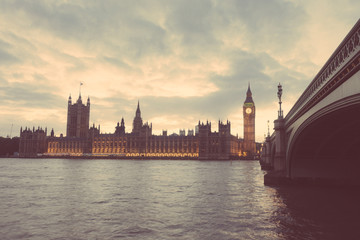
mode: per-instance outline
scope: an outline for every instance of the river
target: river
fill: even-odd
[[[163,239],[354,239],[360,237],[360,194],[359,189],[300,187],[268,187],[263,185],[263,173],[257,161],[213,161],[157,160],[106,160],[52,159],[19,159],[1,158],[0,166],[0,239]]]

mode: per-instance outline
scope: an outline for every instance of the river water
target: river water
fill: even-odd
[[[0,164],[0,239],[220,239],[360,239],[360,193],[358,189],[345,189],[298,187],[276,188],[263,186],[263,174],[257,161],[196,161],[154,160],[85,160],[63,159],[10,159],[2,158]]]

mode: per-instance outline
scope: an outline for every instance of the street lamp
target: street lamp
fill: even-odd
[[[279,118],[283,118],[283,111],[281,109],[282,100],[281,102],[282,91],[282,87],[280,83],[279,83],[278,87],[278,91],[277,93],[279,100],[279,104],[280,108],[278,112],[278,116]]]

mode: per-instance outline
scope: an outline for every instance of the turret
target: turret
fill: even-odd
[[[71,95],[70,93],[68,100],[68,105],[71,105],[72,104],[72,100]]]
[[[77,103],[83,104],[82,103],[81,94],[79,94],[79,99],[78,97]]]
[[[230,121],[228,120],[227,120],[225,125],[222,121],[219,121],[218,130],[219,130],[219,134],[221,135],[225,135],[230,136]]]
[[[87,106],[90,106],[90,98],[88,96],[87,102]]]

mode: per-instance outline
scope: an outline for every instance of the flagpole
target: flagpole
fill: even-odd
[[[81,96],[81,87],[83,84],[84,83],[80,82],[79,89],[79,96]]]

